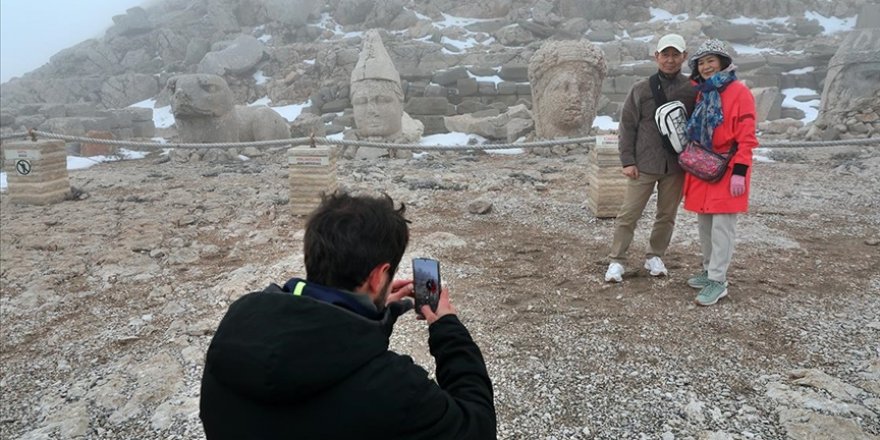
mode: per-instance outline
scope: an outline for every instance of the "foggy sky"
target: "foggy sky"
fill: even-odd
[[[113,24],[112,16],[122,14],[131,7],[143,4],[145,0],[87,0],[82,2],[67,0],[0,0],[0,82],[5,82],[12,78],[33,70],[48,62],[50,57],[61,50],[79,43],[87,39],[102,37],[107,28]]]

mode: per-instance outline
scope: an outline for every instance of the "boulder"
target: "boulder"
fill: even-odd
[[[126,10],[126,14],[118,15],[111,17],[115,25],[107,32],[116,35],[128,36],[140,34],[148,32],[153,29],[154,25],[149,18],[146,11],[140,7],[134,7]]]
[[[155,45],[159,56],[165,65],[185,60],[187,55],[188,43],[187,39],[170,29],[162,28],[155,32],[153,37],[155,41]]]
[[[710,26],[705,27],[703,29],[707,36],[729,42],[742,43],[751,41],[757,33],[756,25],[752,24],[737,24],[724,21],[720,21]]]
[[[134,103],[142,101],[156,96],[159,91],[159,86],[155,76],[146,74],[129,73],[108,78],[100,88],[101,102],[108,108],[117,108],[126,107]]]
[[[373,9],[374,0],[340,0],[336,9],[333,15],[335,20],[343,26],[348,25],[363,23]]]
[[[523,105],[518,105],[510,108],[506,113],[495,116],[480,117],[473,114],[469,114],[444,117],[444,124],[448,131],[477,134],[490,139],[498,139],[511,142],[522,136],[533,129],[534,125],[529,110]]]
[[[752,88],[751,91],[755,99],[757,123],[765,121],[779,119],[781,111],[781,105],[783,101],[783,97],[778,88],[774,87],[766,87],[762,88]]]
[[[319,0],[264,0],[267,14],[271,19],[279,22],[291,28],[297,28],[306,25],[310,19],[319,18],[321,11],[324,2]]]
[[[301,113],[290,125],[290,135],[292,138],[305,137],[309,137],[313,135],[317,137],[323,137],[327,135],[325,125],[321,117],[310,113]]]
[[[248,35],[240,35],[233,40],[229,45],[218,51],[213,51],[206,54],[199,64],[197,69],[198,73],[212,74],[220,76],[227,75],[238,75],[250,72],[264,57],[265,49],[264,44],[252,36]]]

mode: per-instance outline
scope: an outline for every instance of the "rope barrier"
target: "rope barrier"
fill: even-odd
[[[406,144],[338,139],[332,139],[325,137],[306,137],[272,140],[244,142],[202,143],[176,143],[144,142],[104,139],[100,139],[78,136],[65,135],[35,130],[30,130],[26,132],[9,134],[0,136],[0,140],[4,140],[17,138],[35,140],[35,136],[68,141],[121,146],[148,147],[213,149],[218,148],[271,147],[290,145],[313,145],[317,144],[347,146],[369,147],[391,149],[440,150],[490,150],[516,148],[534,148],[573,144],[594,144],[596,140],[592,137],[538,141],[521,143],[466,145],[436,145]]]
[[[58,134],[31,129],[25,132],[0,135],[0,141],[17,138],[35,141],[37,136],[68,141],[135,147],[191,148],[204,149],[256,147],[276,147],[294,145],[315,145],[316,143],[330,145],[433,151],[496,150],[518,148],[524,149],[548,147],[563,145],[595,145],[595,137],[588,137],[515,143],[468,145],[438,145],[404,144],[381,142],[335,139],[314,136],[285,139],[245,142],[201,143],[179,143],[145,142],[91,138]],[[880,137],[826,141],[781,141],[761,142],[758,148],[799,148],[870,145],[880,145]]]

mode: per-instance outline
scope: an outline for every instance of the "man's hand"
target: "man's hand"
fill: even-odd
[[[745,193],[745,177],[735,174],[731,176],[730,187],[730,192],[733,197],[738,197]]]
[[[622,169],[622,174],[631,179],[638,179],[639,175],[639,173],[638,169],[636,165],[629,165],[631,166],[627,166]]]
[[[393,280],[391,287],[391,291],[386,299],[386,305],[399,301],[407,297],[413,297],[414,291],[413,281],[409,278],[404,280]]]
[[[429,325],[432,324],[444,316],[449,315],[456,315],[457,311],[450,302],[449,299],[448,289],[446,287],[442,287],[436,312],[432,311],[430,306],[426,305],[423,305],[421,310],[423,317]],[[422,320],[422,317],[418,318]]]

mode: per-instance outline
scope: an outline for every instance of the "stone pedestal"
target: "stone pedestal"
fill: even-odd
[[[290,169],[289,177],[290,181],[290,192],[289,203],[291,207],[292,214],[298,216],[310,214],[320,203],[323,194],[335,192],[338,186],[337,177],[337,161],[334,147],[320,145],[315,147],[305,146],[292,147],[288,151],[288,161]]]
[[[597,139],[596,146],[591,150],[589,158],[588,183],[588,206],[596,218],[616,218],[623,201],[626,189],[626,177],[621,173],[622,167],[619,157],[618,140],[616,135],[599,135]]]
[[[4,169],[7,175],[8,194],[12,203],[42,205],[56,203],[64,200],[70,192],[70,188],[67,167],[67,156],[64,142],[60,140],[39,140],[3,143]]]

